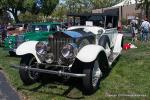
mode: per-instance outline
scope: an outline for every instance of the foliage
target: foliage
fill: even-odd
[[[105,8],[106,7],[110,7],[120,2],[120,1],[124,1],[122,0],[90,0],[91,3],[94,9]]]
[[[21,22],[26,23],[39,22],[41,22],[52,21],[52,20],[51,16],[47,16],[49,17],[43,15],[42,13],[35,14],[27,11],[24,13],[20,13],[18,16]]]
[[[127,19],[126,18],[122,18],[121,22],[123,26],[124,25],[127,25]]]
[[[53,13],[53,16],[60,18],[63,16],[64,16],[68,13],[78,13],[76,14],[85,13],[91,13],[92,9],[98,9],[106,7],[109,7],[116,4],[121,1],[123,0],[63,0],[63,3],[60,3],[57,7]]]
[[[68,8],[72,11],[76,11],[77,10],[79,12],[83,12],[81,11],[88,12],[89,12],[89,9],[91,11],[93,9],[98,9],[106,7],[110,7],[116,4],[121,1],[123,0],[64,0],[66,1],[66,5],[68,5]]]
[[[16,22],[20,21],[19,20],[17,16],[18,11],[23,11],[24,10],[23,3],[21,3],[25,1],[23,0],[0,0],[0,9],[1,9],[6,12],[9,11],[11,13],[12,13],[13,16]]]
[[[90,12],[92,8],[91,3],[89,0],[65,0],[65,4],[67,8],[68,12],[75,13],[81,13],[86,12]]]
[[[43,6],[41,10],[41,14],[42,13],[47,16],[50,15],[55,8],[59,1],[60,0],[43,0],[44,2],[43,1]]]
[[[66,6],[63,4],[59,4],[53,12],[52,15],[53,18],[63,19],[66,18],[67,12]]]
[[[46,16],[50,15],[55,8],[59,2],[59,0],[26,0],[24,3],[24,7],[30,12],[35,14],[40,13],[42,13]],[[35,1],[40,1],[40,4],[36,4],[38,3]]]
[[[150,5],[150,1],[149,0],[136,0],[136,3],[138,1],[139,3],[137,5],[137,9],[141,8],[142,9],[145,11],[145,14],[147,18],[149,15]]]
[[[33,14],[43,13],[46,16],[50,15],[55,8],[56,6],[59,2],[59,0],[0,0],[0,9],[2,9],[6,12],[7,11],[11,12],[16,22],[19,22],[18,15],[17,17],[19,10],[21,13],[25,13],[27,11],[32,13]]]
[[[12,21],[10,16],[8,12],[0,11],[0,24],[6,24]]]
[[[28,23],[33,22],[37,22],[42,20],[39,18],[39,15],[41,14],[36,15],[29,12],[25,12],[25,13],[18,14],[20,15],[18,16],[21,22]]]

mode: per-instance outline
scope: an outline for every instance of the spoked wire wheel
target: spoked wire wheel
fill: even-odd
[[[102,72],[100,68],[100,66],[98,60],[96,60],[91,63],[85,64],[84,68],[83,69],[83,74],[86,74],[86,77],[83,78],[83,84],[84,92],[87,94],[91,94],[95,92],[99,87],[100,83],[100,80],[102,76]]]
[[[27,85],[33,84],[35,82],[39,79],[39,73],[35,71],[31,71],[28,69],[24,69],[20,68],[19,71],[20,77],[24,84]],[[26,55],[21,58],[21,62],[20,63],[21,67],[32,68],[38,68],[36,59],[35,58],[33,55]]]

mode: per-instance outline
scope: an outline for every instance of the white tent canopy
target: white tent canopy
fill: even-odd
[[[125,0],[111,7],[117,7],[125,5],[129,5],[137,3],[136,2],[136,0]]]

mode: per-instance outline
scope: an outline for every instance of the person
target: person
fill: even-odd
[[[109,22],[107,26],[107,28],[112,28],[113,26],[111,22]]]
[[[149,37],[150,23],[149,23],[147,18],[145,18],[141,24],[140,28],[142,32],[142,41],[145,42],[143,41],[147,42]]]
[[[104,25],[103,21],[100,21],[99,24],[100,27],[104,27]]]
[[[122,31],[122,24],[120,19],[118,22],[118,24],[117,29],[120,34]]]
[[[140,26],[140,41],[144,41],[144,36],[142,31],[142,27]],[[142,22],[144,22],[144,19],[141,20],[141,24],[142,26]]]
[[[138,27],[138,22],[135,17],[132,21],[131,19],[130,26],[131,24],[131,30],[132,38],[132,42],[137,40]]]
[[[3,24],[1,26],[1,42],[2,44],[0,45],[3,45],[4,41],[7,36],[6,26]]]

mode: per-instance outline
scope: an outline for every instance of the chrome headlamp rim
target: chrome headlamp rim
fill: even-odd
[[[74,43],[68,43],[70,44],[66,44],[61,51],[62,56],[67,59],[72,59],[77,55],[78,49],[76,44]]]
[[[44,42],[41,41],[36,44],[36,48],[35,48],[37,53],[40,55],[43,54],[41,55],[46,54],[47,48],[47,44]]]

